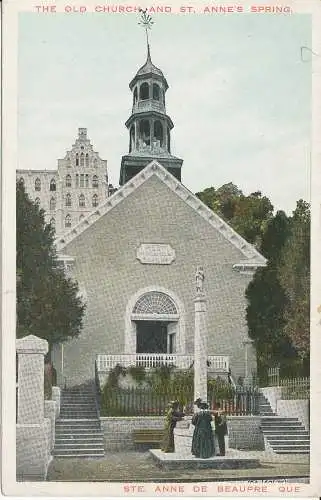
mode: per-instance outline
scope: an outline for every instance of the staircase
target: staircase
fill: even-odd
[[[84,384],[84,385],[62,390],[62,394],[60,415],[56,422],[55,437],[55,445],[53,453],[54,457],[85,457],[87,458],[104,456],[104,441],[97,410],[95,388],[94,384]]]
[[[268,400],[261,394],[260,403],[261,426],[264,436],[274,452],[278,454],[309,454],[310,450],[310,435],[309,433],[297,418],[289,418],[277,416],[272,410]]]

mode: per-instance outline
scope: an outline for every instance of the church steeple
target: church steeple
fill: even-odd
[[[129,85],[133,95],[132,113],[125,124],[129,132],[129,153],[122,157],[120,177],[120,185],[124,184],[139,172],[151,161],[156,159],[178,179],[181,180],[181,166],[184,161],[171,155],[170,133],[174,125],[170,117],[166,114],[165,95],[168,88],[168,83],[162,71],[153,64],[151,57],[147,29],[152,22],[150,17],[143,11],[141,24],[145,26],[147,41],[147,58],[145,64],[139,69]]]

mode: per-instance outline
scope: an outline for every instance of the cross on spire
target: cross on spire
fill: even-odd
[[[142,26],[145,30],[146,35],[147,51],[147,57],[150,58],[150,48],[149,41],[148,30],[151,30],[152,26],[154,23],[150,14],[147,13],[147,9],[138,9],[141,14],[140,20],[138,24]]]

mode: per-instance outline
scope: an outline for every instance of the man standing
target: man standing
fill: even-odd
[[[218,444],[219,446],[220,456],[225,456],[225,437],[227,434],[227,426],[226,417],[224,411],[222,411],[220,407],[220,403],[216,403],[216,409],[214,413],[215,429],[215,434],[217,438]]]

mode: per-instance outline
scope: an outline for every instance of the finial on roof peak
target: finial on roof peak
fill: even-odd
[[[140,7],[139,11],[141,14],[140,20],[138,24],[142,26],[145,30],[146,35],[147,51],[147,61],[151,62],[150,49],[148,33],[154,23],[150,14],[147,13],[148,8],[144,9],[141,9]]]

